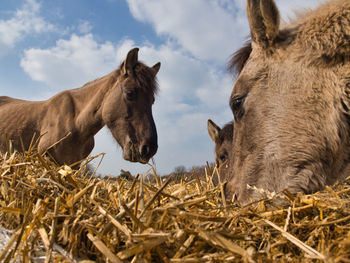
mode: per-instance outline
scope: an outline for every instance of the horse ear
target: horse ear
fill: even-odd
[[[221,131],[220,127],[219,127],[210,119],[209,118],[207,124],[208,128],[208,132],[210,137],[213,141],[214,142],[216,142],[219,137],[219,132]]]
[[[278,8],[273,0],[247,0],[247,14],[249,22],[251,33],[251,37],[253,42],[257,44],[261,47],[265,49],[272,45],[278,33],[279,29],[280,18]]]
[[[157,64],[156,62],[156,64],[152,66],[153,72],[154,70],[154,74],[155,76],[158,72],[160,68],[161,64],[159,61]]]
[[[123,73],[125,74],[132,75],[133,73],[134,68],[136,65],[138,61],[138,54],[139,48],[132,48],[128,53],[124,62],[123,69]]]

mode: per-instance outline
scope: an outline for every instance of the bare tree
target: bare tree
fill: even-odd
[[[174,172],[176,174],[184,174],[186,171],[186,167],[184,165],[180,165],[180,166],[175,167]]]

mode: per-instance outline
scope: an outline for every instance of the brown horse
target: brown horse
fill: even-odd
[[[255,186],[266,190],[279,192],[286,189],[293,193],[301,192],[310,193],[317,191],[339,180],[343,175],[350,158],[350,5],[350,1],[338,0],[329,2],[299,17],[291,24],[283,28],[279,28],[279,12],[273,0],[247,0],[247,12],[251,34],[251,41],[234,55],[231,61],[231,68],[235,69],[239,74],[230,98],[230,106],[234,115],[234,138],[231,151],[234,155],[230,158],[228,183],[225,188],[228,199],[235,195],[242,204],[260,196],[246,185]]]
[[[213,120],[208,119],[207,125],[208,131],[208,133],[210,137],[215,144],[215,162],[218,167],[222,166],[222,165],[227,163],[231,149],[232,145],[233,137],[233,122],[228,122],[230,123],[225,124],[223,128],[221,128],[212,121]]]
[[[47,100],[34,102],[5,97],[0,97],[0,151],[6,151],[7,140],[11,141],[14,149],[21,151],[28,149],[34,135],[34,139],[40,138],[38,144],[38,149],[40,153],[48,152],[58,164],[71,164],[86,158],[94,147],[94,136],[103,126],[107,125],[116,141],[123,149],[123,155],[124,159],[134,162],[146,163],[157,152],[157,133],[152,114],[152,107],[157,89],[156,75],[160,67],[160,62],[150,68],[138,61],[138,47],[129,51],[125,60],[118,69],[103,77],[88,83],[80,88],[61,92]],[[60,139],[62,141],[55,145]]]
[[[209,135],[212,140],[215,144],[215,163],[219,171],[220,179],[222,183],[225,180],[228,168],[228,162],[231,154],[231,150],[233,138],[233,121],[226,124],[221,128],[212,121],[213,120],[208,119],[207,126]]]

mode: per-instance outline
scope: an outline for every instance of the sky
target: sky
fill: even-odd
[[[63,90],[77,88],[116,69],[125,58],[128,51],[134,47],[140,47],[139,60],[150,66],[160,61],[162,66],[157,76],[160,89],[153,107],[153,112],[158,134],[158,150],[153,159],[153,166],[159,175],[169,174],[175,167],[184,166],[188,169],[214,161],[214,145],[207,133],[207,120],[210,118],[220,126],[234,119],[228,103],[235,79],[226,69],[229,58],[244,42],[249,34],[249,27],[245,11],[245,0],[59,0],[1,0],[0,5],[0,95],[4,95],[29,100],[45,100]],[[98,170],[102,174],[118,175],[121,169],[140,174],[147,173],[151,166],[128,162],[122,159],[122,151],[106,127],[95,136],[95,147],[91,155],[106,153]],[[294,17],[295,11],[315,7],[325,0],[276,0],[284,24]],[[96,166],[99,159],[94,162]]]

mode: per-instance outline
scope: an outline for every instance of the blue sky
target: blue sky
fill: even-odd
[[[154,159],[156,169],[159,174],[166,174],[174,170],[176,166],[183,165],[188,168],[197,165],[203,165],[214,160],[213,145],[207,133],[206,124],[209,117],[221,126],[233,118],[227,102],[235,80],[225,71],[226,64],[231,54],[240,47],[249,33],[244,0],[59,0],[2,0],[0,6],[0,94],[30,100],[44,100],[62,90],[80,87],[85,83],[109,73],[117,67],[124,58],[129,49],[136,46],[140,48],[139,59],[151,66],[160,60],[162,65],[158,76],[160,91],[153,109],[153,113],[157,128],[159,149]],[[107,130],[103,129],[96,136],[94,154],[102,152],[107,153],[98,172],[116,175],[120,173],[120,169],[129,170],[134,174],[147,172],[150,166],[126,162],[122,158],[122,151]],[[278,0],[277,4],[285,21],[294,16],[293,11],[316,6],[324,0]]]

